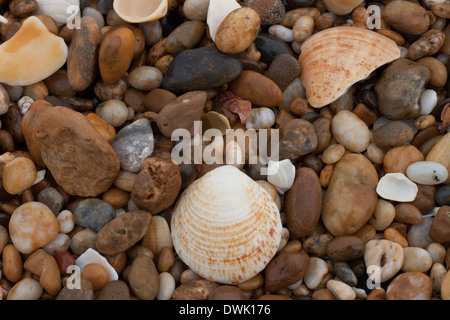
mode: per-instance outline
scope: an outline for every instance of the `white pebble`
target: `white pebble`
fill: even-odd
[[[125,123],[129,115],[128,107],[123,101],[115,99],[110,100],[106,101],[97,106],[95,112],[99,117],[105,121],[110,125],[114,127],[119,127]]]
[[[74,226],[74,221],[72,212],[68,210],[63,210],[57,215],[56,219],[59,225],[59,232],[65,234],[69,233],[73,230]]]
[[[443,183],[447,180],[448,176],[448,172],[445,166],[439,163],[432,161],[418,161],[408,166],[406,173],[409,179],[419,184],[428,185],[434,185]]]
[[[351,287],[345,283],[337,280],[329,280],[326,286],[328,290],[330,290],[334,297],[338,300],[355,300],[356,296],[356,294],[352,287]]]
[[[42,170],[37,171],[37,175],[35,180],[32,185],[32,186],[40,182],[45,179],[46,170],[44,169]]]
[[[31,105],[34,101],[31,97],[27,96],[23,96],[18,102],[18,106],[20,110],[22,115],[25,115],[29,109]]]
[[[290,29],[284,26],[280,25],[271,25],[268,30],[269,34],[285,42],[289,43],[293,41],[293,34],[292,29]]]
[[[322,259],[317,257],[311,257],[310,259],[309,266],[306,273],[303,278],[306,285],[309,289],[314,289],[318,287],[321,282],[323,278],[328,272],[328,266],[326,262]]]
[[[31,278],[25,278],[16,283],[8,293],[7,300],[39,300],[43,292],[43,289],[39,282]]]
[[[421,95],[420,99],[421,111],[420,115],[427,115],[431,113],[435,107],[436,107],[438,98],[437,95],[436,91],[430,89],[426,89]]]
[[[157,300],[169,300],[172,296],[175,289],[175,281],[173,277],[170,273],[166,272],[163,272],[159,274],[159,288],[157,296]]]
[[[445,247],[442,244],[434,242],[429,244],[426,248],[427,251],[430,255],[432,259],[432,264],[439,263],[444,263],[446,255],[446,251]]]
[[[251,112],[245,123],[247,129],[252,129],[256,130],[263,129],[268,129],[272,127],[275,122],[276,118],[274,113],[271,109],[264,107],[260,108],[252,108]]]
[[[372,270],[373,266],[378,267],[379,271],[376,275],[382,283],[392,278],[401,269],[404,258],[404,252],[402,246],[399,244],[389,240],[381,239],[379,240],[371,240],[367,242],[365,246],[364,257],[365,264],[368,271]],[[373,274],[368,272],[369,276]]]

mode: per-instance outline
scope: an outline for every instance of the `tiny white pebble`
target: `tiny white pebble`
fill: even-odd
[[[421,111],[420,115],[427,115],[431,113],[437,104],[437,95],[436,91],[430,89],[426,89],[422,94],[420,98]]]
[[[272,25],[268,30],[269,34],[285,42],[289,43],[293,41],[293,34],[292,30],[284,26],[280,25]]]
[[[20,110],[23,116],[24,115],[25,115],[34,101],[31,97],[27,96],[23,96],[17,103]]]

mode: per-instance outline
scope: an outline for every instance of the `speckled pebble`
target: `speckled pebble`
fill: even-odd
[[[75,205],[73,211],[73,215],[75,223],[79,225],[83,226],[97,232],[107,223],[111,220],[115,218],[115,210],[110,204],[105,201],[95,198],[90,198],[81,201]]]

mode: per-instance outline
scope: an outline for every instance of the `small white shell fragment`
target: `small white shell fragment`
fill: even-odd
[[[45,169],[37,171],[37,176],[35,180],[32,185],[32,186],[40,182],[44,179],[46,172],[46,170]]]
[[[36,10],[34,11],[33,15],[47,15],[51,17],[59,26],[66,24],[73,14],[78,12],[71,10],[71,6],[78,7],[79,11],[80,4],[80,0],[35,0],[38,6]]]
[[[210,171],[195,181],[184,190],[173,210],[171,221],[171,232],[173,245],[180,259],[195,273],[205,279],[226,284],[237,284],[253,277],[264,269],[276,253],[281,240],[282,226],[279,210],[269,193],[260,185],[240,170],[231,165],[224,165]]]
[[[222,22],[226,18],[228,14],[237,9],[241,7],[237,1],[233,0],[210,0],[207,16],[207,24],[209,28],[211,38],[215,43],[215,38],[217,30]]]
[[[443,183],[447,180],[448,176],[448,172],[446,167],[441,164],[437,162],[431,161],[418,161],[408,166],[406,173],[408,178],[415,182],[415,183],[427,185],[434,185]]]
[[[436,91],[435,91],[431,89],[426,89],[421,95],[420,100],[421,110],[420,114],[423,115],[427,115],[431,113],[437,104],[438,99]]]
[[[401,173],[388,173],[383,176],[379,181],[377,186],[376,191],[378,195],[385,199],[401,202],[410,202],[414,200],[418,192],[418,188],[416,184]]]
[[[292,29],[290,29],[284,26],[280,25],[271,25],[268,30],[269,34],[287,43],[289,43],[293,41],[293,33]]]
[[[8,23],[8,19],[1,15],[0,16],[0,23],[7,24]]]
[[[31,106],[31,105],[34,101],[31,97],[25,96],[23,96],[18,102],[18,106],[20,110],[22,115],[25,115],[27,111],[28,111]]]
[[[81,272],[85,266],[91,263],[96,263],[101,265],[108,271],[109,277],[109,281],[119,280],[118,279],[118,275],[114,268],[110,265],[106,258],[104,257],[99,253],[95,250],[89,247],[86,251],[75,260],[75,263],[80,269]]]
[[[293,184],[295,177],[295,171],[296,171],[295,167],[289,159],[287,159],[280,161],[269,161],[268,166],[268,170],[267,181],[274,185],[279,193],[283,194],[291,188]]]

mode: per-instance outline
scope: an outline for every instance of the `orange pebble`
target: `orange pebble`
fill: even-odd
[[[102,200],[103,200],[111,204],[115,209],[125,207],[127,204],[130,198],[130,194],[127,192],[118,188],[112,187],[102,195]]]
[[[101,265],[96,263],[91,263],[86,265],[83,269],[80,275],[90,281],[93,286],[95,292],[103,288],[107,283],[109,279],[108,271]]]
[[[104,120],[94,113],[89,113],[86,117],[99,133],[109,142],[111,142],[114,138],[116,134],[116,133],[115,129]]]
[[[407,239],[405,239],[399,231],[393,228],[387,228],[384,232],[384,236],[386,240],[389,240],[398,243],[403,247],[408,247],[408,243]]]

